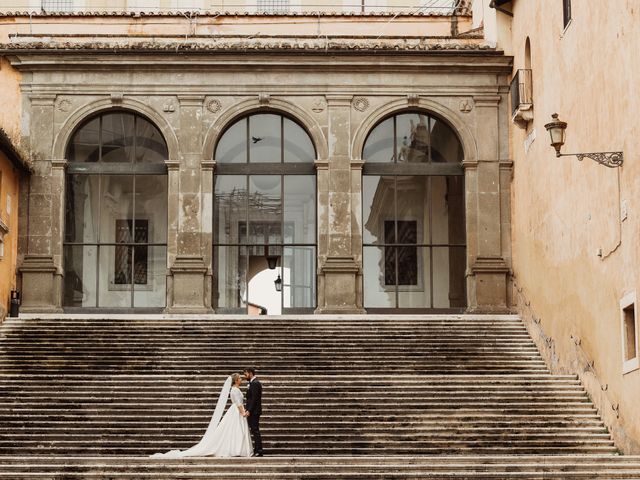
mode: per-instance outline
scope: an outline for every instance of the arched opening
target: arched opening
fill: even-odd
[[[525,69],[531,69],[531,48],[530,41],[529,37],[527,37],[525,43]]]
[[[143,116],[124,110],[110,110],[84,121],[73,133],[67,147],[66,157],[68,161],[66,183],[64,247],[64,285],[63,306],[100,309],[161,308],[166,304],[167,202],[167,145],[158,128]]]
[[[446,121],[421,111],[409,111],[393,115],[379,122],[370,132],[364,144],[362,157],[365,162],[363,169],[363,241],[364,303],[367,310],[402,309],[461,310],[466,307],[465,271],[466,267],[466,231],[465,227],[463,150],[459,137]]]
[[[214,274],[213,304],[218,312],[281,314],[312,311],[316,305],[316,179],[314,165],[316,154],[313,142],[304,128],[292,119],[279,113],[257,113],[236,120],[222,133],[215,150],[216,169],[214,183]],[[280,277],[281,289],[277,291],[274,280]]]

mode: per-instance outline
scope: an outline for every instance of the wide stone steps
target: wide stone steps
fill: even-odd
[[[67,317],[9,319],[0,329],[0,452],[17,475],[88,475],[74,478],[109,478],[231,478],[242,465],[258,465],[263,478],[345,478],[340,465],[326,458],[347,455],[351,458],[377,458],[380,454],[422,458],[429,455],[471,454],[486,455],[614,455],[617,449],[576,376],[551,375],[519,319],[512,316],[475,316],[257,317],[155,318],[126,317],[82,319]],[[191,469],[182,463],[146,463],[139,457],[175,448],[186,448],[197,442],[207,426],[221,385],[227,375],[248,365],[256,366],[264,387],[262,426],[266,452],[284,460],[260,463],[210,463]],[[349,467],[343,472],[358,478],[427,478],[435,472],[426,462],[404,470],[391,461],[368,461],[359,469]],[[69,467],[51,455],[105,456],[103,466],[71,460]],[[22,455],[37,457],[41,463],[22,471],[16,461]],[[462,470],[443,465],[443,475],[462,475]],[[115,456],[130,464],[121,468],[107,459]],[[295,473],[297,458],[306,458],[301,465],[301,477]],[[327,465],[328,477],[314,458]]]
[[[428,478],[451,479],[616,479],[637,480],[640,476],[640,458],[603,455],[595,455],[575,457],[562,455],[514,456],[492,456],[404,456],[384,457],[375,456],[357,457],[287,457],[251,459],[203,459],[159,460],[137,457],[103,457],[91,458],[39,456],[27,457],[0,457],[0,478],[21,479],[74,479],[128,479],[243,479],[270,480],[285,479],[316,480],[336,478],[345,479],[405,479],[420,480]]]

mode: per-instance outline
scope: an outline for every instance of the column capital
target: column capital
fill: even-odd
[[[65,159],[52,159],[51,162],[52,169],[56,169],[65,170],[69,162]]]
[[[203,95],[177,95],[178,101],[181,107],[202,107],[204,102],[205,96]]]
[[[46,106],[53,107],[55,102],[56,96],[55,94],[34,93],[29,95],[29,98],[31,102],[32,106]]]
[[[498,95],[484,95],[480,96],[473,96],[473,100],[476,108],[481,108],[483,107],[488,108],[496,108],[500,102],[502,97]]]
[[[352,159],[350,163],[351,169],[354,170],[362,170],[363,167],[365,163],[363,160],[359,159]]]
[[[178,171],[180,167],[180,161],[176,160],[168,160],[164,162],[166,166],[168,171]]]
[[[215,170],[217,163],[215,160],[205,160],[201,161],[201,169],[204,171],[215,171]]]
[[[325,96],[327,103],[328,107],[333,107],[337,106],[350,107],[354,95],[346,94],[329,94]]]
[[[314,165],[317,171],[318,170],[328,170],[329,168],[329,163],[328,159],[318,159],[314,161]]]

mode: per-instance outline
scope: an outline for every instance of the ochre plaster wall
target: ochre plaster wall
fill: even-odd
[[[8,232],[4,236],[4,254],[0,259],[0,320],[6,316],[9,308],[10,291],[16,289],[16,267],[18,232],[18,199],[19,175],[12,162],[0,151],[0,219],[8,228]]]
[[[0,56],[0,126],[12,140],[17,145],[20,137],[21,107],[21,99],[22,97],[19,85],[21,78],[20,74],[11,65],[5,57]]]
[[[563,29],[562,2],[554,0],[531,2],[515,0],[513,26],[514,69],[525,67],[525,41],[530,38],[533,85],[534,120],[525,131],[512,125],[511,141],[514,164],[512,196],[512,227],[515,298],[519,299],[518,307],[555,371],[578,373],[612,432],[619,448],[626,453],[640,453],[640,370],[623,374],[620,300],[630,292],[640,293],[640,163],[640,127],[637,117],[640,106],[640,96],[636,93],[640,80],[640,62],[637,55],[640,8],[636,0],[621,0],[614,2],[572,1],[572,22]],[[575,156],[556,158],[544,125],[555,111],[568,125],[564,153],[624,150],[624,166],[619,169],[609,169],[588,159],[580,163]],[[527,153],[524,145],[535,137]],[[622,220],[625,207],[628,216]]]

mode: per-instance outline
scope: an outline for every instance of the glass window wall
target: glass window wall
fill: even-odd
[[[216,273],[213,304],[218,312],[264,312],[274,314],[298,311],[311,311],[316,305],[315,265],[317,252],[316,245],[316,181],[314,168],[315,150],[309,136],[301,126],[284,115],[267,113],[254,115],[240,119],[225,131],[218,142],[215,155],[216,161],[214,215],[214,257]],[[281,286],[276,290],[276,280]]]
[[[465,279],[466,257],[466,244],[464,206],[464,180],[462,166],[462,148],[456,134],[444,121],[423,113],[408,112],[385,119],[372,130],[365,143],[363,154],[365,165],[363,171],[363,245],[364,297],[365,307],[372,309],[463,309],[466,305]]]
[[[166,305],[167,180],[165,162],[167,149],[159,130],[144,118],[128,112],[119,111],[104,114],[89,120],[76,131],[69,145],[67,155],[69,163],[67,172],[64,260],[65,264],[64,307],[123,308],[158,308]]]

